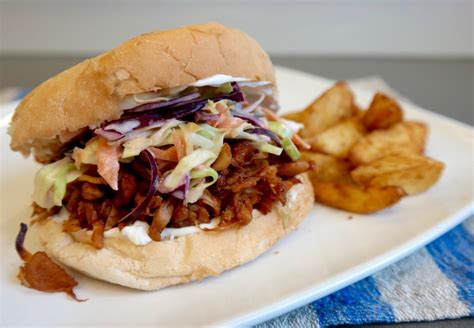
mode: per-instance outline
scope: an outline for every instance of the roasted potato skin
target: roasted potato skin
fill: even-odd
[[[375,186],[381,187],[386,186],[397,186],[403,189],[409,195],[420,193],[425,191],[434,185],[439,179],[444,169],[444,164],[440,162],[425,156],[413,154],[401,154],[397,155],[393,155],[381,158],[365,165],[360,166],[351,172],[351,175],[354,180],[362,185]]]
[[[327,182],[334,181],[344,182],[351,181],[350,170],[351,166],[348,162],[334,157],[329,155],[313,152],[305,151],[300,154],[302,154],[302,159],[308,161],[312,161],[314,164],[314,169],[309,171],[308,173],[312,182],[315,181]]]
[[[340,158],[346,158],[352,146],[360,140],[365,135],[365,128],[358,118],[351,118],[342,121],[309,140],[310,143],[313,150]]]
[[[405,193],[401,188],[392,186],[384,187],[376,187],[370,186],[366,187],[355,184],[339,182],[317,182],[313,183],[315,194],[315,199],[323,204],[340,209],[355,213],[364,214],[372,213],[392,206],[399,202]]]
[[[379,158],[390,155],[411,153],[418,154],[422,154],[425,148],[428,130],[424,123],[412,121],[399,122],[388,129],[373,131],[362,138],[358,142],[353,145],[348,154],[349,160],[356,165],[360,165],[369,163]]]
[[[286,113],[281,116],[282,117],[285,119],[295,121],[300,123],[304,123],[303,119],[304,117],[302,110],[297,112],[292,112]]]
[[[336,124],[342,120],[353,116],[355,110],[353,93],[345,82],[337,82],[334,86],[329,89],[302,111],[299,117],[295,113],[285,117],[289,119],[296,117],[298,121],[306,124],[305,128],[301,132],[301,136],[305,139],[311,138]]]
[[[403,119],[403,113],[401,108],[399,104],[392,98],[378,91],[375,95],[368,109],[363,116],[362,121],[367,130],[371,131],[378,129],[384,129],[388,128],[397,123],[401,122]]]

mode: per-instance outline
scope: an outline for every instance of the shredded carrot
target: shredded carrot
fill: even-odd
[[[297,134],[295,133],[292,138],[292,140],[296,146],[300,147],[304,149],[309,150],[311,147],[312,146],[305,141]]]
[[[307,150],[311,148],[311,147],[312,146],[302,139],[299,135],[295,133],[292,137],[292,141],[296,144],[295,145],[299,147]],[[262,107],[262,109],[267,118],[271,121],[275,121],[282,122],[281,118],[269,109]]]
[[[186,150],[185,141],[182,133],[178,130],[174,130],[172,133],[173,142],[174,144],[177,156],[177,160],[179,160],[186,155]]]
[[[97,152],[98,172],[105,181],[109,184],[112,189],[118,190],[118,176],[120,165],[118,160],[120,156],[120,145],[109,145],[105,139],[100,138],[100,145]]]
[[[227,115],[221,115],[220,119],[217,122],[216,127],[221,128],[233,128],[237,127],[242,124],[243,120],[239,118],[234,117]]]
[[[223,113],[228,112],[229,108],[228,107],[225,103],[219,102],[217,102],[215,107],[218,112],[222,114]]]
[[[177,162],[178,160],[177,148],[176,146],[172,146],[165,150],[160,149],[156,147],[149,147],[149,150],[154,154],[156,159],[173,162]]]
[[[272,121],[281,121],[280,117],[275,114],[275,113],[268,109],[264,107],[261,107],[263,111],[267,118],[268,119]]]

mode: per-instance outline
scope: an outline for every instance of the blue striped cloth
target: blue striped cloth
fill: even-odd
[[[258,325],[259,328],[302,327],[322,327],[346,324],[357,325],[375,323],[387,323],[417,321],[428,321],[469,316],[474,316],[474,216],[407,258],[371,276],[328,296],[281,316]],[[3,101],[22,99],[26,92],[24,89],[9,90],[0,95]],[[365,79],[362,83],[374,85],[381,89],[383,81],[376,79]]]
[[[375,323],[387,323],[417,321],[427,321],[474,316],[474,217],[471,218],[407,258],[371,276],[328,296],[272,320],[262,323],[257,327],[322,327],[346,324],[357,325]]]

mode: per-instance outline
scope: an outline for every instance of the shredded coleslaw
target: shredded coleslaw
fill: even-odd
[[[252,141],[255,147],[261,151],[280,156],[284,151],[291,159],[296,160],[300,157],[299,151],[291,140],[299,128],[285,121],[268,121],[260,106],[265,95],[260,96],[255,103],[244,106],[231,99],[239,99],[239,88],[235,82],[227,82],[213,87],[204,87],[200,94],[207,101],[199,110],[199,120],[192,120],[196,112],[194,106],[185,117],[161,119],[153,119],[153,112],[149,110],[143,114],[151,117],[148,125],[137,119],[137,112],[130,109],[134,116],[129,120],[121,118],[117,123],[107,123],[107,129],[96,129],[96,136],[89,140],[83,148],[76,147],[71,154],[58,161],[43,167],[36,175],[34,201],[46,209],[56,205],[60,206],[66,190],[66,184],[81,176],[91,165],[96,165],[99,174],[112,189],[117,190],[117,186],[120,162],[130,162],[145,150],[151,151],[158,160],[175,162],[176,166],[166,174],[164,178],[159,180],[157,189],[162,192],[182,194],[185,204],[196,202],[200,199],[205,189],[217,182],[218,174],[211,166],[217,158],[226,139],[244,139]],[[196,87],[189,92],[194,92],[192,98],[179,93],[172,95],[156,94],[136,95],[132,97],[135,102],[148,105],[154,101],[169,102],[171,108],[179,106],[182,113],[188,105],[195,106],[196,102],[203,102],[196,96]],[[115,133],[119,138],[106,138],[109,132]],[[173,100],[179,98],[183,99],[183,103]],[[186,184],[183,190],[177,190]]]

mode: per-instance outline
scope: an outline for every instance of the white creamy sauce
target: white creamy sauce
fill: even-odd
[[[104,237],[107,238],[120,238],[124,237],[121,232],[119,228],[117,227],[110,229],[106,231],[104,231]]]
[[[189,226],[191,227],[175,228],[166,228],[162,231],[161,236],[163,240],[173,240],[177,237],[183,236],[185,235],[198,233],[200,230],[198,227],[194,226]]]
[[[52,220],[58,222],[62,222],[66,221],[69,217],[69,213],[65,207],[62,207],[60,211],[56,214],[52,216],[51,217]]]
[[[115,130],[123,134],[124,134],[139,126],[140,124],[141,123],[137,120],[128,120],[130,121],[125,121],[121,123],[117,123],[111,124],[107,126],[107,130]]]
[[[248,87],[253,88],[258,87],[265,86],[270,84],[270,82],[266,81],[245,81],[243,82],[239,82],[239,86],[242,87]],[[264,91],[268,91],[267,90],[264,90]],[[269,91],[271,91],[272,90],[268,90]]]
[[[255,209],[253,209],[252,212],[252,218],[255,219],[261,216],[262,216],[262,214],[259,210]]]
[[[200,87],[205,86],[218,86],[225,83],[234,82],[239,82],[239,86],[246,87],[255,88],[271,84],[267,81],[250,81],[249,79],[241,77],[235,77],[223,74],[217,74],[197,81],[193,83],[186,86],[182,86],[170,89],[172,94],[175,94],[183,90],[188,86]],[[124,110],[130,109],[135,107],[143,103],[143,101],[137,102],[135,96],[126,96],[120,104],[120,108]],[[156,98],[161,96],[162,90],[156,92],[148,92],[137,95],[141,98],[146,99]],[[262,90],[266,93],[273,90]]]
[[[288,202],[287,206],[290,208],[292,208],[294,206],[298,199],[298,197],[302,188],[303,188],[303,184],[298,184],[292,187],[288,192],[287,196],[288,198]]]
[[[166,228],[162,231],[161,236],[162,240],[173,240],[177,237],[183,236],[185,235],[198,233],[204,229],[213,229],[217,227],[220,222],[220,218],[214,218],[216,219],[212,219],[210,223],[204,223],[197,226],[178,228]]]
[[[149,229],[149,225],[145,222],[141,221],[135,221],[133,224],[125,227],[121,230],[121,234],[134,244],[141,246],[146,245],[152,241],[148,234]]]
[[[302,123],[291,120],[281,118],[282,121],[295,133],[296,133],[300,130],[304,128],[304,124]]]
[[[208,86],[217,86],[225,83],[234,82],[238,82],[249,81],[249,79],[241,77],[235,77],[227,75],[221,74],[217,74],[197,81],[190,85],[193,86],[197,87]]]

